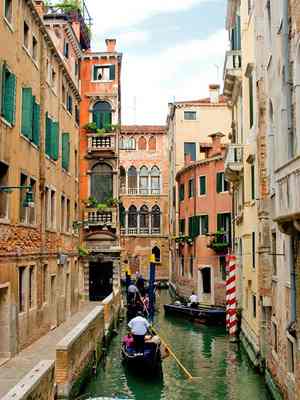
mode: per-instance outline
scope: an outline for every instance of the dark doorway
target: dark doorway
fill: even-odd
[[[211,294],[211,269],[209,268],[205,268],[201,270],[202,275],[203,289],[203,293],[209,294],[210,292]]]
[[[112,292],[113,286],[113,263],[111,262],[99,263],[101,262],[91,262],[89,265],[89,297],[90,301],[100,301],[107,297]]]

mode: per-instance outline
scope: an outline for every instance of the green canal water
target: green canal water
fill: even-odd
[[[156,315],[155,324],[162,336],[170,345],[180,360],[195,378],[191,381],[187,380],[171,356],[163,361],[163,377],[159,379],[143,379],[131,374],[123,368],[121,361],[120,350],[121,337],[126,333],[126,325],[125,321],[120,327],[120,333],[112,341],[104,364],[100,366],[96,374],[87,385],[83,393],[92,397],[103,396],[140,400],[251,400],[270,400],[263,378],[252,369],[244,352],[230,343],[223,328],[209,327],[189,322],[183,319],[164,317],[163,304],[169,302],[169,293],[165,290],[158,294],[159,311]]]

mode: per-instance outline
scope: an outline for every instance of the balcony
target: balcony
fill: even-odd
[[[85,211],[84,216],[84,225],[85,229],[89,229],[90,227],[107,228],[116,229],[117,225],[117,209],[115,208],[110,208],[106,210],[100,210],[91,208],[87,208]]]
[[[223,75],[224,83],[224,95],[227,97],[231,97],[231,96],[233,92],[235,81],[236,79],[241,77],[241,71],[242,61],[241,50],[231,50],[226,52],[225,59]]]
[[[243,145],[235,144],[230,144],[227,150],[227,152],[225,160],[225,177],[228,181],[233,182],[233,183],[238,181],[239,180],[243,170]]]
[[[136,196],[134,195],[148,196],[146,195],[158,196],[162,193],[161,192],[160,188],[128,188],[127,191],[125,186],[121,186],[120,190],[120,194],[123,195]]]
[[[116,147],[115,136],[116,135],[106,135],[92,134],[88,134],[88,153],[103,152],[115,152]]]
[[[121,235],[135,236],[136,235],[152,235],[150,236],[160,235],[161,233],[161,228],[157,228],[151,227],[153,228],[145,227],[139,228],[121,228],[121,232],[120,230]]]

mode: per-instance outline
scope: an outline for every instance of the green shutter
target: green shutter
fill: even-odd
[[[191,236],[193,236],[193,218],[191,217],[189,217],[189,236],[193,237]]]
[[[223,218],[223,214],[217,214],[217,230],[219,230],[224,229]]]
[[[99,129],[103,128],[102,127],[101,114],[102,113],[98,111],[94,111],[93,114],[93,122],[96,123],[96,127]]]
[[[200,216],[196,216],[194,217],[195,233],[194,231],[195,236],[198,236],[200,233]]]
[[[216,179],[217,177],[216,183],[216,187],[217,193],[223,192],[222,191],[222,185],[223,177],[223,173],[217,173]]]
[[[200,176],[200,195],[202,195],[206,194],[206,177],[204,176]]]
[[[111,65],[110,68],[110,80],[115,80],[115,65]]]
[[[4,117],[9,123],[14,124],[15,122],[15,109],[16,87],[16,79],[15,75],[11,73],[4,66],[3,73],[3,80],[4,78],[3,85],[3,96],[2,113]]]
[[[32,89],[30,88],[22,88],[22,116],[21,133],[29,139],[32,140],[33,134],[33,102]]]
[[[97,66],[93,66],[93,80],[96,81],[97,79],[98,67]]]
[[[69,133],[63,133],[62,136],[62,167],[66,170],[68,171],[69,169],[70,151],[70,137]]]
[[[57,122],[52,122],[51,127],[51,158],[56,161],[57,159],[58,161],[59,145],[59,123]]]
[[[205,215],[201,216],[201,234],[203,235],[207,234],[209,230],[208,221],[208,215]]]
[[[33,126],[32,139],[33,143],[37,146],[39,146],[40,142],[40,105],[38,104],[34,101],[33,104]]]
[[[48,113],[47,112],[45,117],[46,119],[46,125],[45,142],[45,152],[50,158],[51,154],[51,128],[52,122],[48,115]]]
[[[105,129],[109,129],[111,126],[111,112],[104,112],[103,115],[103,126]]]

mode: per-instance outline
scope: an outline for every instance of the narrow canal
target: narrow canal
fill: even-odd
[[[169,357],[163,361],[163,377],[157,380],[141,379],[124,370],[121,362],[120,349],[121,338],[126,333],[126,321],[121,325],[119,335],[113,339],[104,365],[99,367],[98,373],[87,385],[83,393],[92,397],[103,396],[114,396],[126,399],[145,400],[230,400],[267,400],[271,399],[264,384],[263,378],[252,369],[244,352],[230,345],[224,329],[195,324],[182,319],[164,317],[163,304],[169,301],[169,295],[166,289],[159,293],[158,299],[160,310],[156,315],[155,323],[164,338],[171,346],[180,360],[196,378],[190,381],[185,378],[173,358]]]

